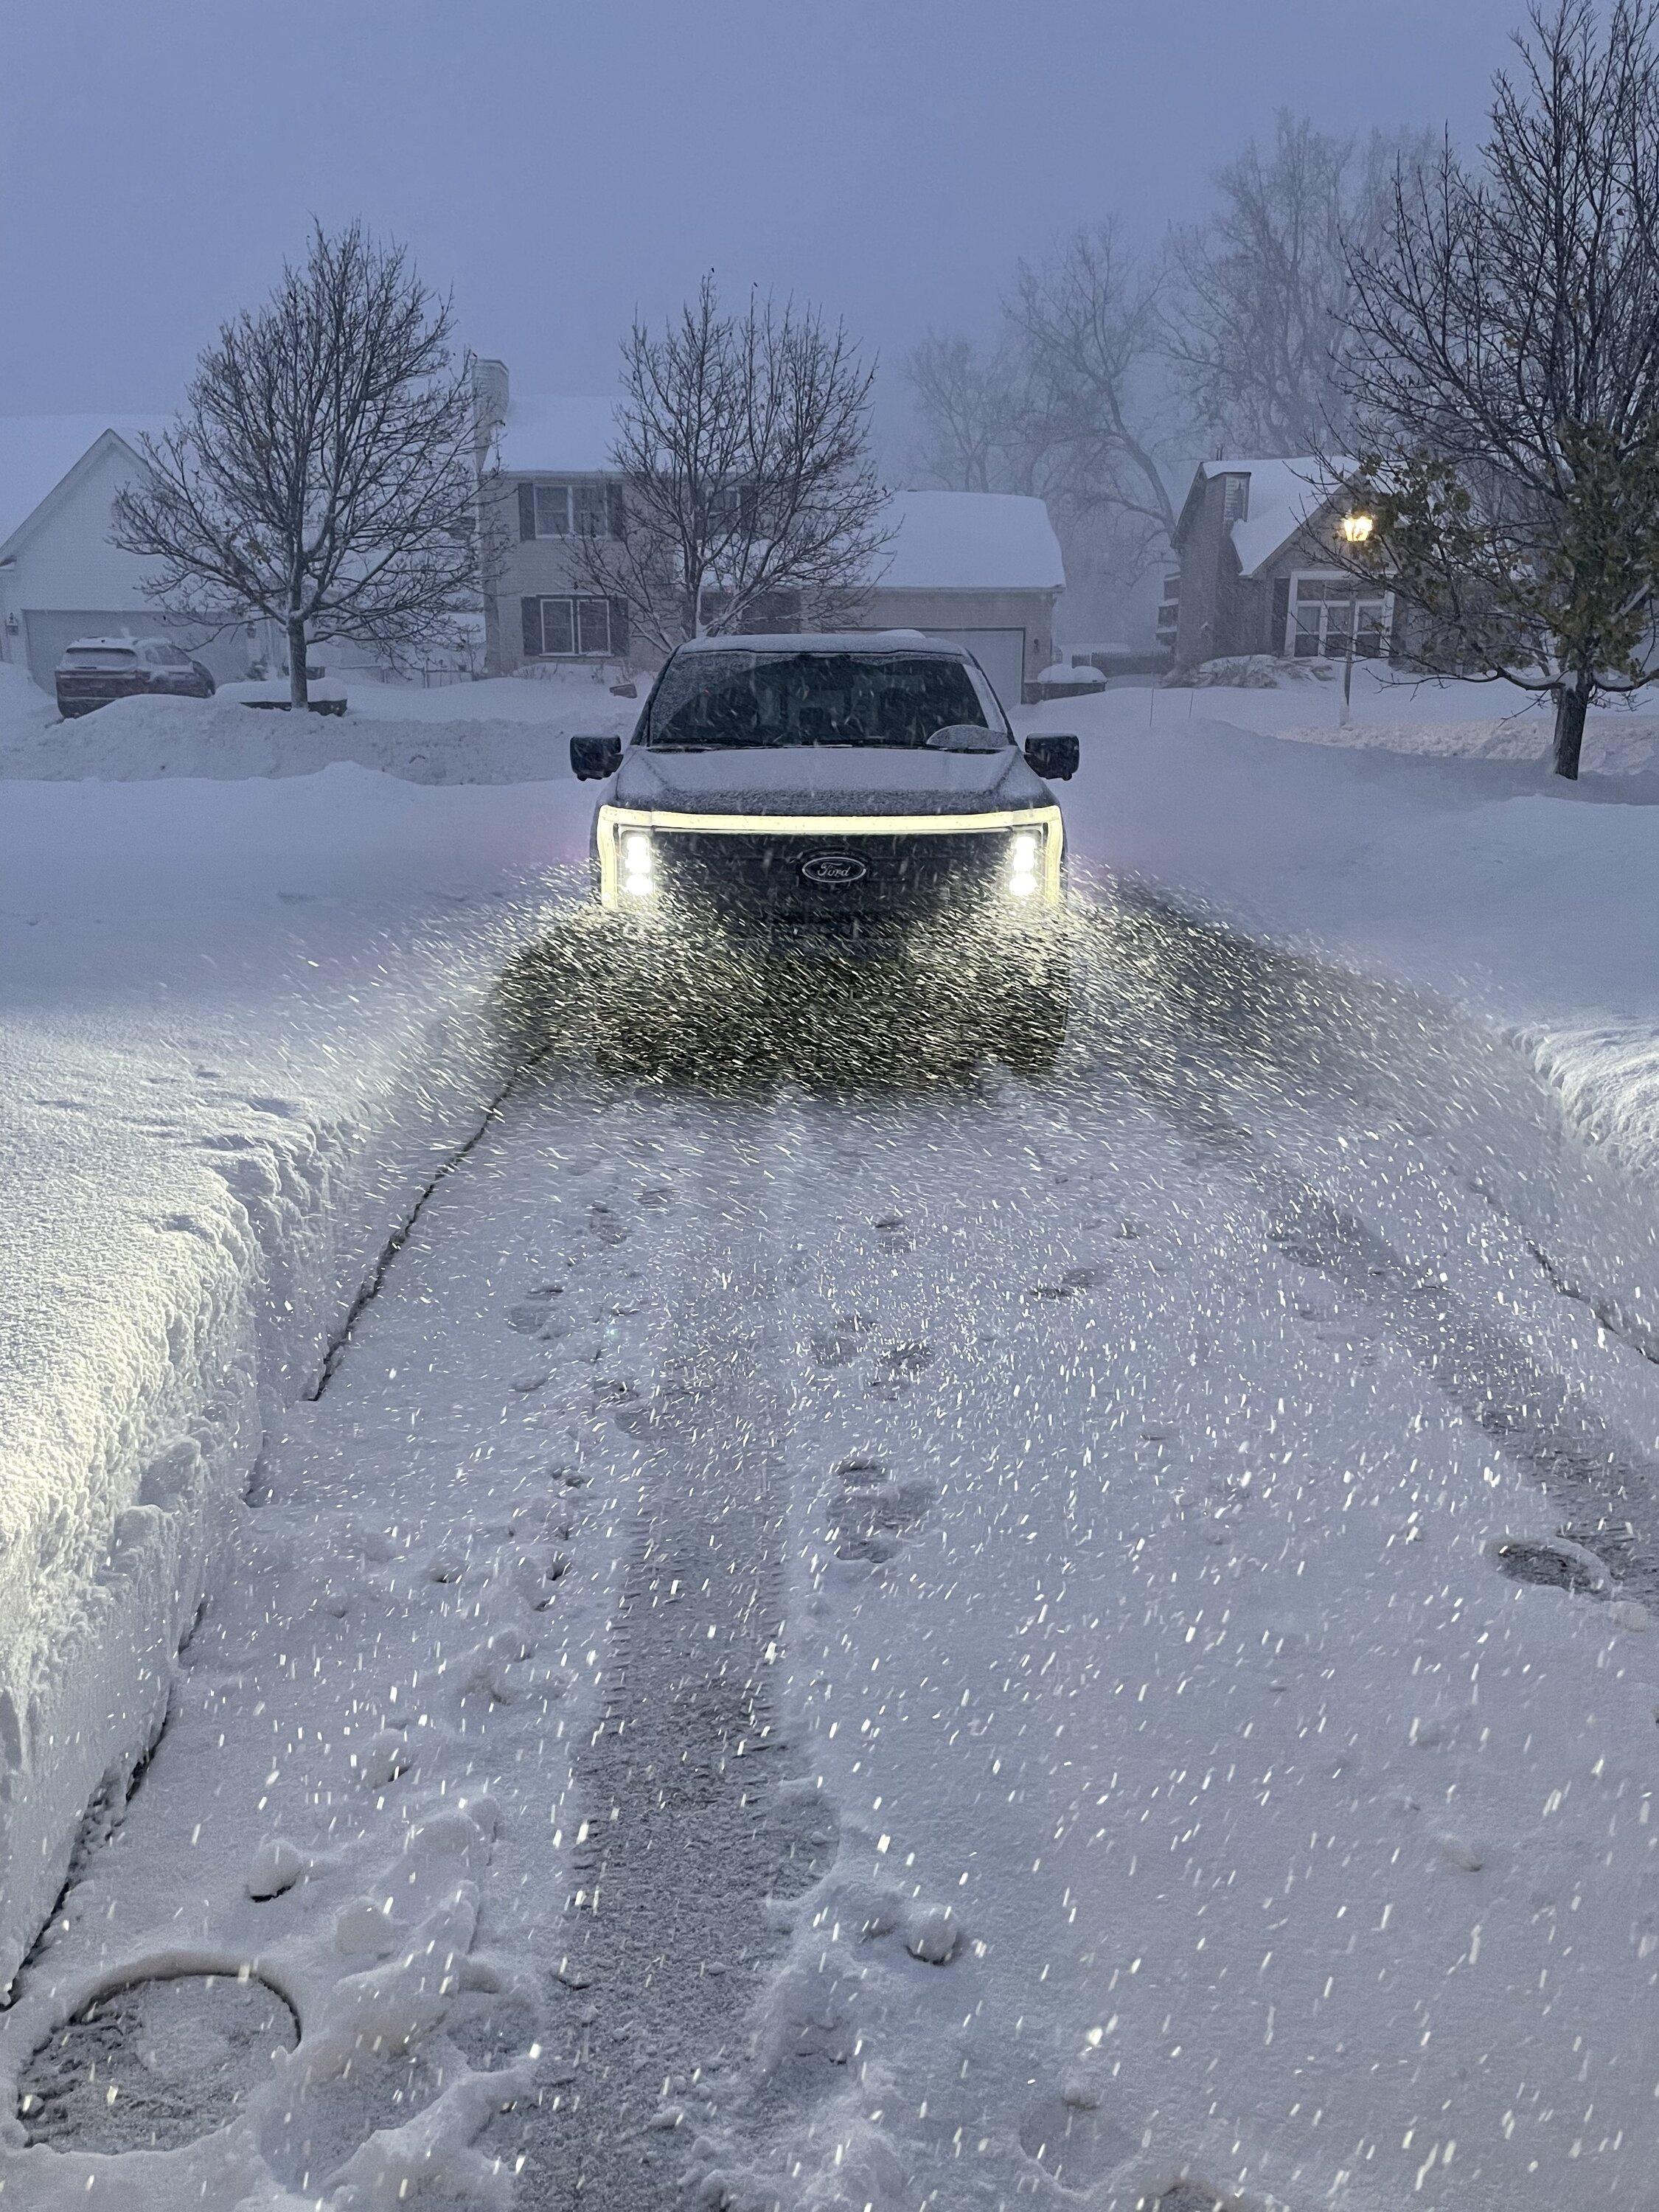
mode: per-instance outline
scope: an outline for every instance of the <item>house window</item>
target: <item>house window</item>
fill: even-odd
[[[591,537],[605,536],[607,529],[606,486],[599,483],[582,483],[571,486],[571,523],[574,534]]]
[[[1249,476],[1247,472],[1228,473],[1224,478],[1223,521],[1225,526],[1246,520],[1248,515]]]
[[[537,483],[532,488],[534,534],[537,538],[596,537],[616,533],[615,488],[600,482]]]
[[[1388,595],[1369,581],[1342,574],[1303,574],[1294,578],[1285,647],[1288,656],[1301,659],[1343,658],[1347,653],[1351,624],[1355,656],[1368,658],[1382,657],[1387,648],[1390,611]]]
[[[544,598],[526,602],[526,648],[539,657],[610,657],[624,654],[628,647],[618,633],[625,627],[625,613],[617,603],[605,598],[571,595]]]

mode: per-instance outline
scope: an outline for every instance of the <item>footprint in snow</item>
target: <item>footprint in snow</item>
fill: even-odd
[[[1026,2110],[1019,2128],[1020,2146],[1058,2183],[1075,2188],[1086,2186],[1099,2174],[1121,2163],[1139,2148],[1139,2132],[1133,2134],[1100,2109],[1104,2088],[1087,2077],[1087,2069],[1073,2069],[1058,2094],[1043,2097]]]
[[[510,1327],[522,1334],[546,1338],[566,1333],[562,1325],[556,1322],[557,1302],[562,1295],[562,1286],[550,1284],[541,1285],[510,1308],[507,1317]]]
[[[835,1861],[840,1843],[840,1822],[836,1808],[811,1775],[784,1779],[775,1787],[764,1823],[763,1838],[770,1863],[769,1893],[785,1901],[804,1894],[823,1878]]]
[[[1610,1589],[1610,1578],[1603,1563],[1592,1552],[1567,1540],[1511,1536],[1498,1539],[1488,1547],[1488,1553],[1499,1572],[1513,1581],[1561,1589],[1573,1595],[1605,1597]]]
[[[844,1561],[879,1565],[895,1556],[937,1499],[936,1487],[925,1480],[894,1480],[884,1462],[854,1457],[842,1462],[835,1470],[828,1517],[836,1537],[836,1557]]]
[[[808,1340],[814,1364],[825,1370],[845,1366],[854,1358],[873,1325],[869,1317],[855,1313],[835,1316],[828,1327],[814,1331]]]
[[[894,1213],[874,1219],[871,1225],[880,1249],[893,1253],[907,1253],[914,1249],[914,1240],[910,1234],[908,1222],[903,1215]]]
[[[1104,1270],[1095,1267],[1079,1266],[1065,1270],[1057,1282],[1032,1285],[1027,1287],[1026,1297],[1038,1301],[1060,1301],[1069,1299],[1096,1287],[1103,1278]]]
[[[612,1416],[617,1425],[627,1434],[641,1441],[659,1434],[684,1438],[711,1425],[720,1395],[709,1387],[672,1379],[662,1383],[648,1401],[619,1403]]]
[[[921,1374],[934,1363],[937,1355],[927,1342],[915,1342],[895,1346],[879,1356],[869,1388],[877,1396],[896,1397],[909,1389]]]

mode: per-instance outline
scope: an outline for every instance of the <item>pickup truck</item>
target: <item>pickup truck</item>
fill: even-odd
[[[915,632],[714,635],[677,647],[657,677],[631,737],[573,737],[571,766],[579,778],[604,780],[592,832],[592,895],[641,969],[709,978],[720,954],[758,958],[807,982],[805,968],[896,967],[969,1016],[1000,1056],[1028,1073],[1050,1067],[1064,1039],[1069,990],[1062,925],[1064,823],[1049,782],[1072,776],[1079,762],[1077,737],[1045,732],[1019,746],[989,681],[965,648]]]

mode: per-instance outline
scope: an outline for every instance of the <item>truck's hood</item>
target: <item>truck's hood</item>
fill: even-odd
[[[620,805],[665,811],[762,815],[862,815],[973,813],[1052,803],[1052,794],[1014,746],[985,755],[894,746],[776,746],[673,752],[632,745],[626,751],[611,795]]]

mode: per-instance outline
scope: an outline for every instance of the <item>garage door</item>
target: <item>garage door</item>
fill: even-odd
[[[971,651],[989,678],[1005,708],[1016,709],[1021,703],[1024,663],[1025,634],[1022,628],[968,629],[946,629],[929,628],[927,634],[960,644]]]

